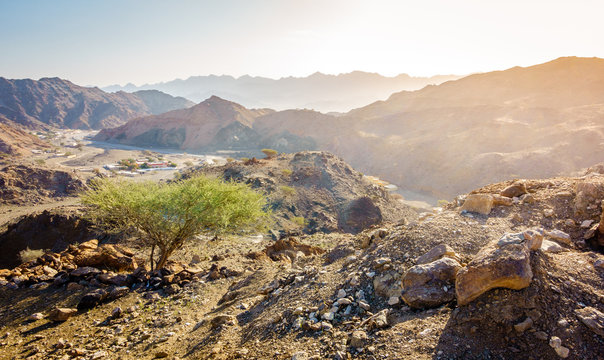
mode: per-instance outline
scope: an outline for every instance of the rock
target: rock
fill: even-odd
[[[535,198],[530,194],[525,194],[520,197],[521,204],[531,204],[536,202]]]
[[[554,210],[552,209],[545,209],[543,212],[544,216],[546,217],[550,217],[554,215]]]
[[[358,348],[362,348],[366,345],[368,338],[367,334],[365,331],[359,330],[354,330],[351,335],[349,343],[351,347]]]
[[[113,309],[110,316],[112,319],[116,319],[120,318],[123,314],[121,307],[117,307]]]
[[[493,197],[489,194],[471,194],[467,196],[465,201],[460,210],[461,211],[473,212],[485,215],[488,215],[491,211],[494,204]]]
[[[419,265],[430,263],[441,258],[446,256],[459,262],[459,257],[451,247],[445,244],[441,244],[434,247],[416,260],[416,264]]]
[[[364,310],[367,311],[371,310],[370,309],[370,305],[366,302],[361,300],[361,301],[358,302],[359,307]]]
[[[387,265],[391,264],[392,260],[390,258],[386,257],[382,257],[375,260],[373,265],[376,270],[383,268],[386,268]]]
[[[402,287],[403,291],[402,298],[405,303],[412,307],[417,308],[434,307],[453,300],[456,297],[453,288],[457,272],[461,269],[461,265],[456,260],[446,257],[440,259],[427,264],[413,266],[403,275],[402,282]]]
[[[97,239],[93,239],[88,241],[87,241],[80,244],[78,247],[79,250],[96,250],[98,247],[98,241]]]
[[[515,332],[522,333],[524,332],[533,326],[533,320],[529,317],[528,317],[523,321],[514,325]]]
[[[584,229],[590,228],[593,222],[593,220],[584,220],[583,222],[582,220],[580,227]]]
[[[594,264],[593,264],[596,269],[604,270],[604,259],[599,259],[595,261]]]
[[[82,277],[90,275],[96,275],[101,273],[102,272],[98,269],[93,267],[85,266],[84,267],[80,267],[70,273],[71,276],[78,277]]]
[[[400,275],[395,272],[389,272],[375,277],[373,280],[373,284],[374,290],[376,294],[387,299],[393,296],[399,296],[401,292],[401,288]]]
[[[506,197],[497,194],[493,194],[495,195],[492,195],[493,199],[493,205],[496,206],[502,205],[505,206],[509,206],[513,205],[513,201],[512,198]]]
[[[337,294],[337,298],[345,298],[347,295],[346,291],[344,289],[340,289]]]
[[[517,182],[507,187],[503,190],[500,193],[501,196],[509,198],[518,197],[522,195],[527,194],[527,190],[525,184],[521,182]]]
[[[104,289],[97,289],[84,295],[79,302],[77,306],[78,310],[84,310],[93,308],[99,305],[103,301],[104,301],[108,294]]]
[[[238,324],[237,323],[237,319],[234,315],[230,315],[224,314],[226,315],[219,315],[213,318],[210,323],[211,324],[211,328],[214,329],[224,325],[230,326]]]
[[[109,293],[107,297],[107,300],[114,300],[124,296],[128,294],[129,292],[129,288],[125,286],[120,286],[112,289]]]
[[[303,351],[299,351],[299,352],[294,353],[291,358],[291,360],[308,360],[308,355],[307,353]]]
[[[565,358],[568,357],[569,353],[569,349],[561,345],[561,340],[559,337],[553,336],[550,339],[549,343],[550,347],[551,347],[555,350],[559,357]]]
[[[76,314],[78,310],[77,309],[67,308],[54,308],[48,315],[48,319],[52,321],[57,322],[65,321]]]
[[[39,313],[34,313],[29,316],[28,319],[30,321],[35,321],[40,320],[44,318],[44,316],[43,314],[38,312]]]
[[[547,240],[543,240],[541,248],[542,251],[547,252],[556,253],[566,251],[568,250],[564,248],[559,245],[559,244],[552,241]]]
[[[550,231],[546,231],[545,234],[552,239],[560,243],[567,245],[571,245],[571,240],[570,235],[560,230],[555,229]]]
[[[528,287],[533,276],[530,264],[530,251],[525,243],[506,243],[501,246],[498,245],[499,242],[492,242],[480,251],[468,265],[460,270],[457,274],[455,286],[458,305],[466,305],[488,290],[499,287],[507,288],[517,290]]]
[[[536,338],[540,339],[541,340],[546,341],[548,338],[548,334],[542,331],[536,331],[534,334]]]
[[[386,328],[389,324],[388,317],[390,310],[388,309],[384,309],[379,312],[373,315],[362,322],[359,327],[366,325],[371,329],[380,328]]]
[[[309,331],[317,331],[321,330],[322,327],[320,323],[311,321],[306,321],[302,323],[302,329]]]
[[[603,313],[592,307],[587,307],[583,308],[574,310],[575,314],[583,324],[589,328],[595,333],[604,338],[604,313]]]
[[[390,297],[388,301],[388,305],[392,306],[396,305],[400,303],[399,297],[397,296],[392,296],[394,297]]]
[[[101,351],[103,350],[99,351],[98,351],[92,354],[91,359],[92,360],[96,360],[104,358],[108,356],[108,353],[105,351]]]
[[[165,351],[159,351],[157,352],[156,352],[154,356],[156,357],[154,358],[165,358],[169,356],[169,353]]]
[[[542,247],[543,239],[544,238],[542,229],[534,230],[536,229],[528,229],[530,230],[525,230],[522,234],[526,242],[527,247],[532,251],[538,250]]]

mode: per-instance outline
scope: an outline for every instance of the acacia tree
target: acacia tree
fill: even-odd
[[[138,182],[108,178],[98,179],[92,182],[89,190],[82,195],[82,202],[89,206],[87,213],[92,221],[103,228],[119,230],[134,230],[145,244],[151,247],[150,263],[153,268],[156,247],[159,251],[159,256],[155,264],[158,269],[164,267],[169,257],[177,250],[200,234],[239,230],[264,229],[270,216],[265,210],[266,200],[263,195],[250,189],[246,184],[226,182],[217,179],[200,176],[166,184],[151,182]]]
[[[261,152],[263,152],[265,154],[267,159],[271,159],[275,157],[278,153],[276,150],[272,149],[262,149]]]

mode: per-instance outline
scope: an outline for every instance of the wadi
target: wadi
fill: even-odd
[[[465,23],[484,26],[473,13],[492,20],[508,8],[448,9],[455,17],[405,4],[291,4],[299,11],[291,11],[283,4],[159,4],[132,2],[110,9],[97,2],[74,5],[65,15],[45,4],[29,12],[20,4],[0,4],[30,29],[11,23],[19,37],[8,45],[0,76],[0,359],[280,359],[284,360],[353,359],[604,359],[604,56],[535,56],[529,50],[497,51],[509,62],[495,62],[476,31],[464,32]],[[564,44],[591,44],[586,21],[567,31],[586,37],[541,42],[543,54]],[[431,51],[450,49],[445,38],[466,50],[464,59],[431,57]],[[416,20],[436,28],[446,23],[455,36],[418,29]],[[268,68],[281,70],[280,76],[255,75]],[[45,50],[45,61],[22,55]],[[82,57],[67,57],[77,51],[55,40],[77,45]],[[515,26],[531,35],[528,25],[518,22]],[[495,40],[491,26],[482,31]],[[481,61],[471,59],[475,47]],[[554,31],[542,18],[543,28]]]

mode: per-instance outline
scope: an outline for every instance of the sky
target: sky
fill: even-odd
[[[95,0],[0,0],[0,76],[11,78],[61,77],[82,85],[104,86],[130,82],[139,85],[208,74],[241,76],[246,74],[273,78],[308,75],[317,72],[336,74],[359,70],[390,76],[405,73],[416,76],[443,74],[468,74],[538,64],[563,56],[604,57],[604,1],[516,0],[391,0],[358,1],[354,0],[219,0],[213,1]]]

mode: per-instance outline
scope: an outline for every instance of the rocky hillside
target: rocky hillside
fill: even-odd
[[[42,166],[37,166],[21,164],[10,164],[0,168],[0,204],[15,204],[22,205],[35,204],[70,196],[76,196],[87,187],[82,179],[72,172],[61,170],[55,170]]]
[[[185,173],[184,178],[200,173],[217,176],[229,181],[243,182],[267,194],[270,207],[276,218],[275,228],[285,231],[303,231],[308,233],[323,232],[327,233],[341,231],[352,233],[357,233],[369,227],[385,222],[409,221],[416,218],[416,213],[393,197],[381,186],[374,184],[339,158],[331,154],[323,152],[302,152],[293,154],[286,154],[270,159],[239,161],[230,162],[223,166],[198,168]]]
[[[0,324],[3,334],[0,351],[4,357],[73,358],[153,358],[230,359],[236,358],[313,359],[559,359],[599,359],[604,351],[604,299],[602,280],[604,273],[604,256],[596,250],[603,233],[601,201],[604,195],[604,176],[595,168],[583,177],[511,181],[487,186],[457,198],[445,208],[421,215],[414,221],[371,228],[355,235],[342,233],[303,235],[278,241],[238,237],[199,242],[176,255],[179,261],[153,273],[143,267],[130,249],[89,241],[57,253],[50,253],[12,269],[0,270]]]
[[[103,130],[96,136],[96,140],[143,146],[156,146],[185,149],[232,148],[250,148],[257,144],[258,134],[251,129],[254,119],[273,111],[266,109],[248,109],[238,104],[213,96],[204,102],[187,109],[173,111],[163,114],[135,119],[120,127]]]
[[[50,144],[42,140],[36,136],[30,134],[20,129],[13,123],[6,119],[3,119],[0,115],[0,153],[7,154],[13,156],[26,156],[31,155],[31,149],[45,150],[51,148]]]
[[[164,112],[169,110],[186,107],[191,104],[185,99],[177,98],[157,92],[147,92],[137,95],[124,92],[107,93],[97,88],[89,88],[76,85],[66,80],[55,78],[43,78],[37,81],[28,79],[16,80],[0,78],[0,114],[10,120],[29,128],[42,129],[52,127],[79,129],[98,129],[118,126],[133,118],[145,115]]]

